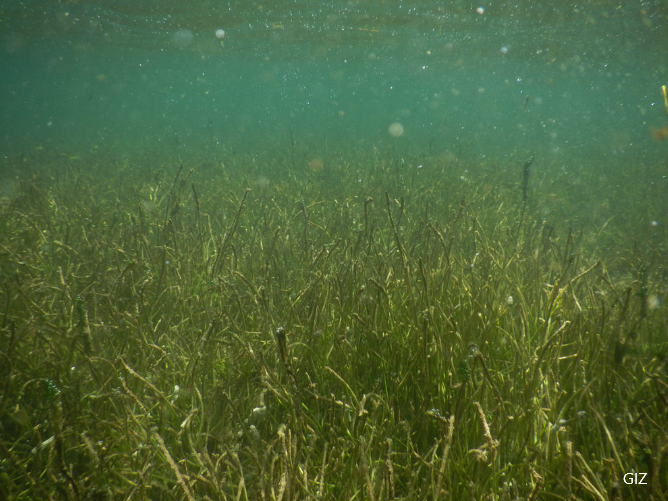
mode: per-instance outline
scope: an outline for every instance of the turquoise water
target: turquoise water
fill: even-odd
[[[466,500],[495,499],[666,500],[667,485],[668,237],[668,107],[661,87],[668,84],[668,0],[599,1],[249,0],[195,2],[110,0],[3,1],[0,16],[0,499],[111,500],[328,499]],[[632,474],[648,476],[648,487],[623,483]]]
[[[555,159],[644,157],[664,161],[667,143],[653,139],[651,131],[667,125],[661,87],[668,82],[668,5],[665,1],[515,2],[342,1],[204,2],[193,5],[174,1],[154,2],[106,1],[65,4],[38,1],[5,3],[0,11],[0,66],[0,125],[2,143],[7,149],[52,146],[77,149],[104,144],[126,150],[140,150],[159,145],[200,148],[203,144],[259,149],[303,142],[318,148],[344,149],[356,144],[394,144],[414,152],[500,157],[537,152]],[[402,124],[403,136],[396,138],[387,132],[392,123]]]

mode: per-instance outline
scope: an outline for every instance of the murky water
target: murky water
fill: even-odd
[[[176,1],[155,3],[107,1],[56,4],[49,2],[10,2],[3,6],[0,90],[2,139],[13,146],[114,144],[123,149],[142,149],[154,144],[235,144],[244,149],[306,141],[343,149],[357,142],[393,141],[400,147],[421,151],[501,157],[537,151],[554,159],[646,156],[665,159],[666,143],[653,139],[667,123],[660,85],[667,83],[667,5],[661,1],[531,2],[325,1],[281,1],[264,2],[204,2],[194,6]],[[388,132],[392,123],[401,124],[402,136],[396,139]]]
[[[362,0],[78,1],[4,0],[0,13],[0,499],[462,499],[661,499],[666,491],[666,437],[668,242],[668,4],[665,0],[511,1]]]

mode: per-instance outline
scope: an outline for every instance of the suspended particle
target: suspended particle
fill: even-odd
[[[389,134],[394,137],[399,137],[403,135],[404,133],[404,128],[402,124],[397,122],[395,122],[390,125],[388,129]]]

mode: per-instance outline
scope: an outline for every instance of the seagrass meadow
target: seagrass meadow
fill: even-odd
[[[70,152],[50,147],[0,158],[3,189],[0,220],[0,498],[16,500],[514,500],[664,500],[668,498],[668,318],[663,303],[667,290],[666,166],[636,157],[633,169],[611,168],[605,176],[586,159],[561,165],[548,154],[521,151],[494,161],[466,154],[413,154],[388,144],[355,143],[346,152],[330,152],[296,141],[252,154],[229,148],[123,155],[120,148]],[[628,473],[638,473],[642,484],[627,484]]]

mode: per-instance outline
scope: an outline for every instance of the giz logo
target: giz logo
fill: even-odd
[[[625,484],[629,484],[646,485],[645,478],[647,475],[647,473],[626,473],[623,478]]]

